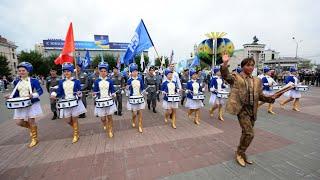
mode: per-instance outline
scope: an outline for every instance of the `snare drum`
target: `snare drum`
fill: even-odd
[[[229,93],[230,92],[222,91],[218,91],[217,93],[217,97],[220,98],[224,99],[228,99]]]
[[[136,104],[140,104],[144,103],[144,97],[142,96],[130,96],[129,99],[129,104],[135,105]]]
[[[59,99],[57,103],[57,108],[59,109],[63,109],[70,108],[78,106],[78,100],[77,98],[74,98],[70,99]]]
[[[171,95],[167,95],[168,99],[167,101],[170,102],[180,102],[180,95],[178,94],[173,94]]]
[[[194,94],[192,98],[194,100],[204,100],[205,97],[203,93],[200,93],[196,95]]]
[[[18,97],[16,98],[11,98],[6,101],[6,105],[8,109],[17,109],[24,108],[28,107],[32,105],[31,99],[28,97]]]
[[[110,97],[106,97],[106,98],[97,99],[95,100],[96,104],[96,107],[99,108],[109,107],[113,105],[114,104],[114,100]]]
[[[281,86],[277,85],[276,86],[272,86],[271,89],[274,90],[280,90],[281,88]]]
[[[305,92],[309,90],[309,87],[305,85],[298,85],[300,86],[296,86],[295,89],[295,90]]]

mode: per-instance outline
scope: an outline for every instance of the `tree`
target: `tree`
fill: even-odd
[[[33,66],[33,72],[30,74],[41,75],[46,76],[48,73],[50,68],[48,63],[45,60],[41,54],[35,51],[26,52],[22,50],[18,58],[19,62],[21,62],[25,61],[31,63]]]
[[[103,54],[104,63],[105,62],[109,64],[109,69],[111,69],[116,66],[116,59],[113,54],[112,54],[106,53],[108,54]],[[99,56],[95,56],[92,62],[92,65],[94,68],[98,66],[98,65],[101,61],[101,55],[97,55]]]
[[[161,61],[162,59],[157,57],[155,60],[155,66],[156,66],[160,67],[161,65]],[[165,58],[164,56],[165,62],[164,67],[167,67],[169,63],[169,58],[165,56]]]
[[[7,76],[11,75],[10,71],[11,71],[9,67],[9,62],[7,60],[6,56],[0,55],[0,77],[5,76],[9,77]]]

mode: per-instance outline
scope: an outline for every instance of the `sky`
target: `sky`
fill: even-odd
[[[194,0],[190,1],[184,0],[110,0],[1,0],[0,7],[0,34],[9,40],[14,42],[19,46],[18,51],[34,49],[35,43],[40,43],[43,39],[54,38],[64,39],[69,23],[73,22],[75,40],[93,41],[93,34],[107,34],[111,42],[129,42],[141,18],[143,19],[156,48],[160,55],[170,56],[173,49],[175,61],[188,58],[193,51],[194,45],[199,43],[206,38],[205,34],[209,32],[227,32],[226,37],[234,43],[236,49],[241,49],[243,44],[253,42],[252,37],[256,35],[262,44],[266,44],[267,49],[273,49],[280,52],[280,56],[295,56],[296,44],[292,37],[300,41],[298,51],[298,56],[311,59],[315,62],[320,64],[320,38],[316,35],[320,35],[320,21],[319,0],[218,0]],[[149,54],[151,58],[155,57],[155,51],[151,48]]]

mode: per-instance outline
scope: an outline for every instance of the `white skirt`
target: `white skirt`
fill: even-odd
[[[188,98],[187,98],[186,102],[185,107],[191,109],[198,109],[204,106],[204,103],[203,105],[202,100],[195,100]]]
[[[127,109],[130,111],[135,111],[145,109],[145,102],[140,104],[134,104],[134,105],[129,103],[129,101],[127,101]]]
[[[95,107],[95,108],[94,112],[96,116],[100,117],[104,117],[108,115],[111,115],[118,110],[117,109],[115,102],[113,105],[108,107],[100,108]]]
[[[79,99],[78,102],[78,106],[70,108],[62,109],[59,110],[60,114],[60,118],[61,118],[78,117],[79,115],[87,112],[87,111],[81,99]]]
[[[39,100],[38,102],[36,102],[30,106],[25,108],[16,109],[14,110],[14,114],[13,119],[24,119],[35,118],[39,117],[43,114],[40,102]]]
[[[274,91],[271,91],[263,90],[263,94],[266,96],[270,96],[274,95]]]
[[[169,102],[165,100],[164,99],[162,105],[163,109],[177,109],[178,107],[179,102]]]
[[[225,99],[221,98],[218,98],[216,94],[212,93],[211,94],[209,101],[209,104],[212,105],[218,104],[219,105],[224,105],[225,103]]]
[[[290,90],[285,93],[284,94],[285,97],[292,98],[301,98],[301,92],[296,90]]]

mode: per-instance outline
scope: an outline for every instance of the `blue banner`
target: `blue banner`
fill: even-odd
[[[97,50],[102,49],[127,49],[127,48],[129,44],[127,43],[109,42],[109,44],[107,45],[99,45],[95,43],[97,42],[91,41],[75,41],[75,48],[78,49],[93,49]],[[64,41],[59,39],[50,39],[48,40],[43,40],[43,44],[45,48],[53,48],[62,49],[64,44]]]
[[[153,46],[153,43],[143,22],[143,20],[141,20],[138,26],[135,31],[135,33],[131,41],[123,58],[125,64],[130,64],[133,62],[134,56],[139,54],[143,51]]]
[[[109,39],[108,35],[94,35],[94,40],[97,45],[108,45],[109,43]]]

